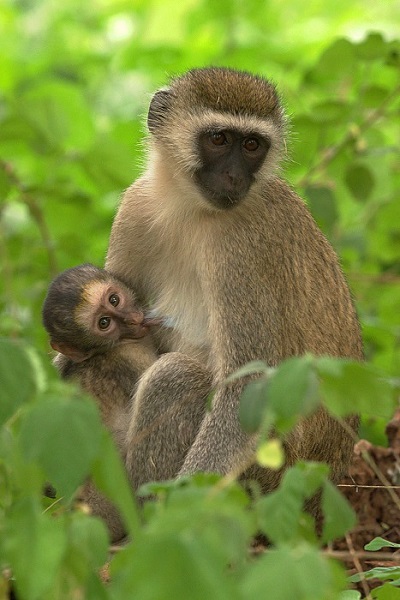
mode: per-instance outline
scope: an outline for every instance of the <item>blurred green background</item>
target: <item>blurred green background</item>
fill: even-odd
[[[282,172],[308,204],[315,218],[340,255],[362,321],[367,359],[396,377],[400,369],[400,126],[400,2],[396,0],[381,2],[361,0],[324,0],[267,2],[252,0],[129,0],[64,0],[1,0],[0,11],[0,335],[22,339],[37,348],[48,365],[48,348],[39,313],[49,281],[60,270],[88,260],[102,266],[112,221],[121,192],[140,174],[144,161],[144,120],[151,93],[174,75],[194,66],[227,65],[269,76],[278,86],[291,121],[287,159]]]

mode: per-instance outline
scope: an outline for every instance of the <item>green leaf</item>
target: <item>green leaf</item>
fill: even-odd
[[[202,538],[189,533],[181,535],[173,533],[142,535],[135,545],[118,554],[112,564],[112,574],[110,586],[111,595],[117,598],[140,598],[140,600],[168,599],[181,600],[203,600],[208,597],[217,600],[239,600],[240,596],[227,569],[211,546],[205,544]],[[162,558],[160,561],[160,549],[162,549]]]
[[[336,598],[338,593],[345,587],[345,581],[343,569],[319,553],[317,549],[307,544],[303,543],[295,546],[284,546],[278,549],[269,549],[268,553],[261,557],[251,564],[241,581],[240,585],[243,599],[248,600],[266,597],[266,590],[269,597],[275,600],[286,600],[290,599],[303,600],[325,600],[329,598]]]
[[[41,506],[36,498],[26,497],[20,499],[12,508],[7,516],[5,536],[5,555],[15,578],[18,595],[27,600],[39,600],[46,596],[45,592],[49,589],[55,578],[60,567],[66,547],[66,532],[61,522],[41,512]]]
[[[110,190],[120,189],[127,185],[131,182],[132,174],[132,157],[128,147],[116,142],[111,136],[105,135],[101,135],[96,139],[94,143],[85,155],[81,158],[81,163],[87,173],[95,182],[100,187],[104,193]]]
[[[0,202],[4,202],[4,201],[7,197],[9,192],[12,188],[11,181],[10,183],[10,178],[7,174],[4,169],[0,167]]]
[[[307,498],[311,498],[327,479],[328,469],[326,465],[315,463],[300,463],[288,469],[284,474],[279,488],[263,497],[256,503],[256,508],[262,530],[273,543],[288,542],[298,540],[302,527],[304,504]]]
[[[263,420],[263,418],[268,406],[268,381],[263,377],[246,385],[241,395],[240,401],[239,414],[240,422],[243,429],[249,433],[254,433],[259,430]]]
[[[400,600],[400,590],[398,586],[400,582],[397,582],[397,587],[394,587],[394,584],[386,583],[382,586],[378,587],[371,591],[371,595],[373,599],[380,600]]]
[[[52,146],[60,146],[70,149],[87,149],[94,139],[94,129],[91,112],[80,88],[73,84],[56,80],[45,82],[40,82],[24,94],[19,101],[19,107],[21,114],[36,127]]]
[[[303,490],[301,486],[296,487],[292,485],[289,492],[288,486],[285,490],[280,489],[269,493],[258,502],[257,511],[262,532],[275,544],[282,542],[287,542],[298,538],[299,522],[302,514],[304,499]]]
[[[283,362],[277,369],[270,380],[268,392],[269,402],[269,406],[276,416],[276,424],[278,429],[282,432],[286,431],[294,425],[300,416],[306,416],[312,413],[318,407],[319,403],[318,382],[313,361],[313,357],[306,355],[307,356],[291,358]]]
[[[317,122],[323,124],[328,124],[335,123],[343,121],[343,117],[349,112],[349,108],[348,104],[342,101],[332,100],[328,100],[326,101],[317,103],[313,107],[312,114],[312,118]]]
[[[356,200],[365,201],[372,195],[375,185],[375,179],[373,173],[366,165],[359,163],[353,163],[347,167],[345,175],[345,182],[348,188]]]
[[[400,567],[398,566],[393,567],[376,567],[363,573],[358,573],[349,577],[349,582],[357,582],[363,579],[378,579],[382,581],[387,581],[385,580],[394,581],[400,579]]]
[[[69,549],[73,563],[74,569],[79,579],[87,579],[93,571],[101,568],[106,562],[108,556],[109,542],[109,536],[104,522],[99,519],[80,513],[75,513],[69,525],[68,533]]]
[[[322,497],[322,506],[324,517],[324,522],[322,538],[323,542],[328,542],[342,536],[354,526],[356,522],[356,518],[353,510],[348,502],[344,497],[330,481],[326,481],[323,486]]]
[[[42,401],[33,407],[24,417],[21,428],[21,447],[27,461],[37,461],[48,479],[55,487],[59,495],[70,496],[77,486],[81,484],[89,472],[95,458],[98,454],[101,436],[101,427],[99,415],[94,402],[81,398],[63,399],[58,400],[48,399]]]
[[[330,82],[342,79],[343,78],[354,69],[356,59],[354,46],[348,39],[339,38],[332,43],[322,54],[316,67],[312,74],[316,76],[318,80],[329,80]]]
[[[320,391],[327,408],[335,414],[342,416],[353,412],[369,413],[389,419],[393,413],[395,405],[393,390],[389,382],[373,366],[344,359],[323,358],[317,359],[317,369],[320,376]],[[375,401],[379,397],[379,404]]]
[[[100,450],[93,466],[93,480],[97,488],[106,494],[109,499],[118,507],[123,518],[128,532],[132,538],[135,538],[140,529],[140,522],[131,488],[129,484],[125,470],[122,465],[120,457],[108,432],[104,431],[102,437]]]
[[[361,600],[361,593],[357,591],[353,590],[347,590],[343,592],[338,596],[338,600]]]
[[[381,86],[375,85],[370,85],[365,88],[363,92],[363,103],[366,107],[371,108],[375,108],[379,107],[389,94],[389,90]]]
[[[372,551],[376,551],[381,549],[385,547],[400,548],[400,544],[392,542],[381,537],[376,537],[370,542],[364,546],[365,550]]]
[[[331,189],[324,187],[312,186],[314,187],[307,187],[305,191],[309,207],[314,218],[319,226],[324,232],[331,233],[339,217],[335,195]]]
[[[374,60],[386,56],[387,50],[387,46],[385,41],[381,33],[370,33],[367,38],[355,46],[357,56],[365,60]]]
[[[34,364],[32,360],[32,356],[28,353],[27,348],[20,343],[1,338],[0,343],[0,425],[10,418],[21,405],[33,399],[37,392],[41,388],[42,380],[42,372],[39,366]]]

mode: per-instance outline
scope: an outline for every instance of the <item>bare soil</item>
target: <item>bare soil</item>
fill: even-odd
[[[342,560],[351,574],[376,567],[400,566],[400,550],[385,548],[378,552],[366,552],[363,547],[374,538],[379,536],[393,542],[400,543],[400,409],[387,426],[388,447],[374,446],[362,439],[355,447],[353,461],[348,475],[339,488],[349,501],[357,515],[357,525],[345,538],[337,541],[332,548],[332,554]],[[369,590],[379,584],[368,581],[356,587],[366,596]]]

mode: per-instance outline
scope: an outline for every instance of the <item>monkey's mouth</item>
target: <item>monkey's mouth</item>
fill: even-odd
[[[221,210],[230,210],[239,205],[246,196],[250,188],[250,184],[247,182],[243,182],[239,185],[230,185],[232,186],[223,185],[219,182],[211,188],[202,182],[200,182],[203,194],[206,200],[214,207]]]
[[[126,331],[126,337],[129,337],[131,339],[140,339],[150,334],[150,327],[159,325],[163,322],[161,318],[144,317],[140,323],[126,323],[125,327]]]
[[[217,193],[214,191],[208,190],[210,191],[205,191],[205,196],[208,202],[213,206],[221,210],[230,210],[238,206],[245,196],[246,194],[239,192],[235,192],[229,193],[225,192]]]
[[[149,334],[149,327],[142,324],[136,324],[128,327],[127,326],[126,332],[126,336],[124,337],[131,339],[140,339],[144,337]]]

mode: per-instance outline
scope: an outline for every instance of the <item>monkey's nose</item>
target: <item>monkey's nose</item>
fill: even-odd
[[[140,311],[136,312],[129,313],[125,319],[124,320],[125,324],[130,325],[140,325],[143,323],[144,319],[144,313]]]

